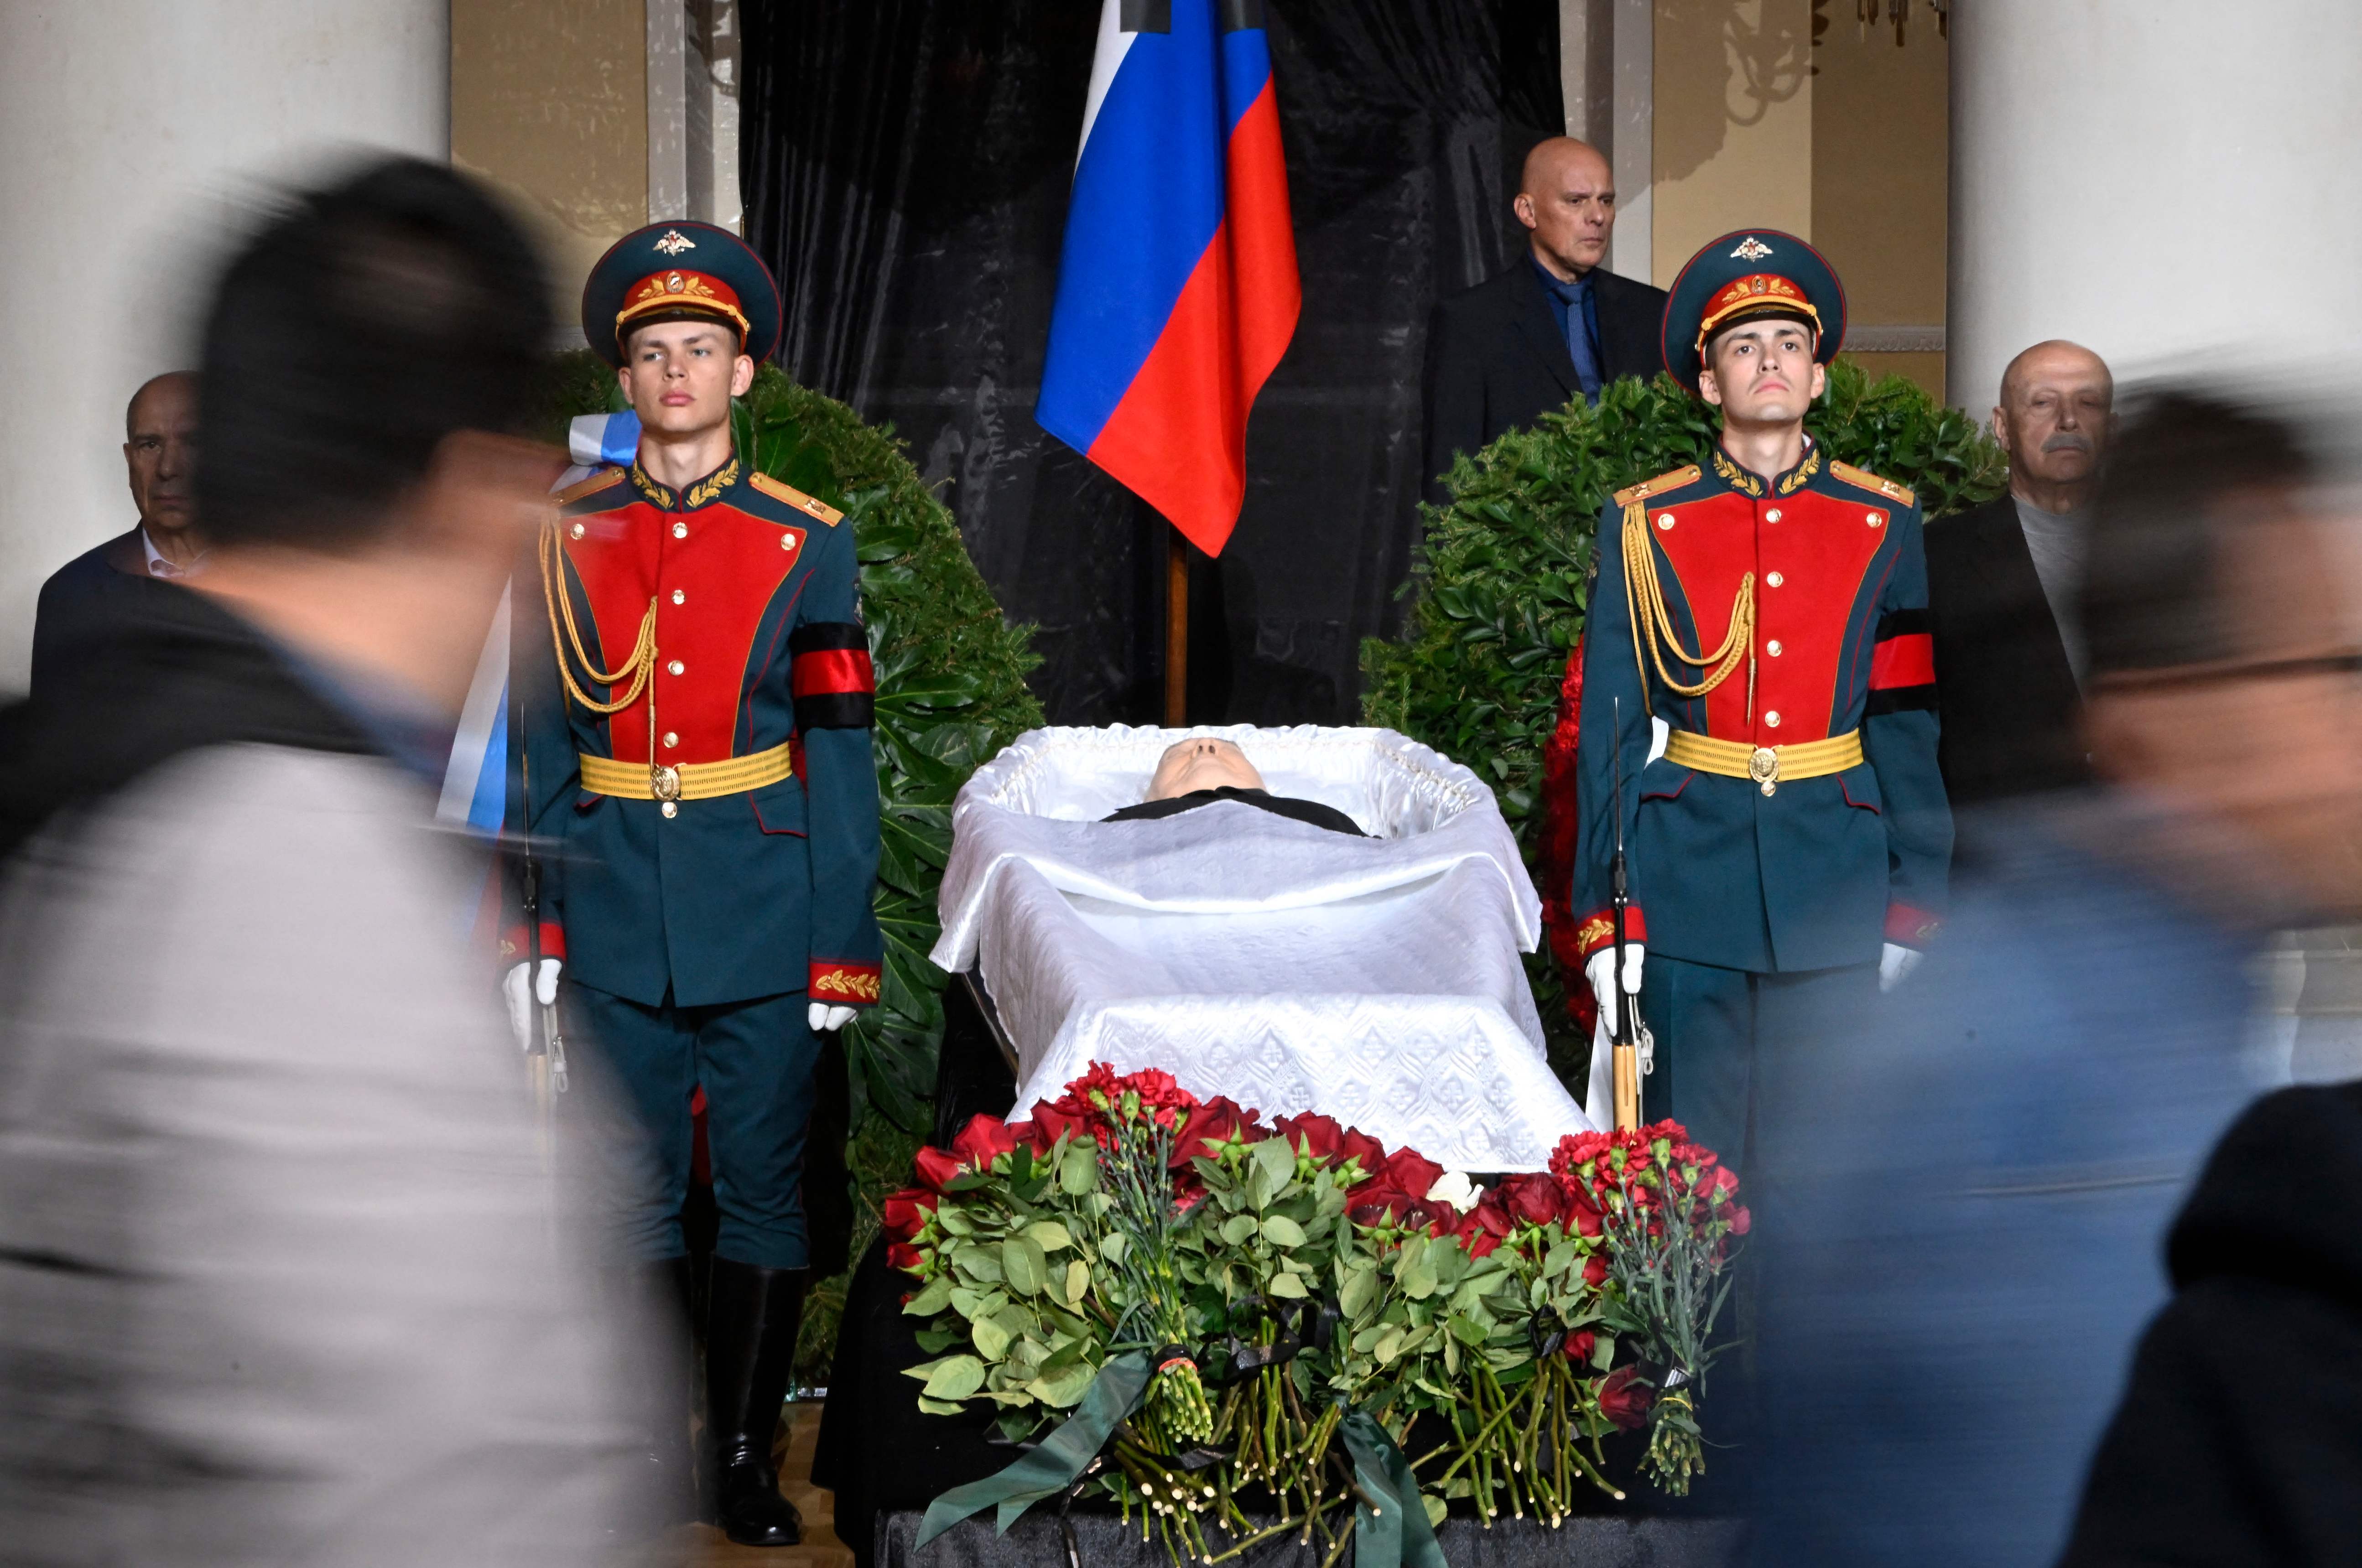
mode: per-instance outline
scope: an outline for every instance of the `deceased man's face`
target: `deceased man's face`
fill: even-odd
[[[1145,799],[1160,801],[1221,787],[1261,790],[1264,787],[1263,778],[1234,743],[1215,737],[1193,737],[1170,746],[1160,759]]]

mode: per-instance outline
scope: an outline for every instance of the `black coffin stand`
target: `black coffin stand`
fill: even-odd
[[[882,1239],[861,1260],[851,1281],[814,1464],[814,1484],[834,1491],[835,1530],[865,1568],[1070,1568],[1066,1541],[1053,1503],[1039,1504],[1004,1537],[994,1535],[989,1516],[966,1521],[921,1550],[913,1546],[926,1505],[946,1489],[996,1473],[1017,1454],[989,1440],[993,1420],[988,1409],[936,1418],[917,1409],[917,1384],[901,1370],[931,1359],[915,1342],[916,1322],[900,1310],[914,1282],[887,1264]],[[1437,1534],[1453,1568],[1725,1568],[1741,1559],[1743,1527],[1708,1514],[1707,1498],[1669,1499],[1635,1484],[1638,1441],[1610,1442],[1608,1474],[1630,1495],[1623,1504],[1598,1494],[1595,1512],[1550,1529],[1531,1520],[1450,1518]],[[939,1070],[934,1141],[941,1147],[975,1113],[1003,1114],[1015,1094],[1015,1082],[982,989],[962,976],[946,991],[946,1027]],[[1092,1568],[1165,1568],[1166,1550],[1103,1505],[1077,1503],[1069,1520],[1081,1562]],[[1231,1560],[1246,1568],[1319,1568],[1324,1553],[1289,1535]]]

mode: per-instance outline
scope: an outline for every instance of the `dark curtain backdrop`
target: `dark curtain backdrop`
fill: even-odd
[[[1098,0],[807,0],[747,7],[741,153],[749,237],[777,272],[787,301],[782,365],[793,376],[895,427],[956,514],[971,553],[1010,618],[1038,624],[1036,688],[1055,723],[1153,722],[1161,712],[1164,527],[1146,507],[1032,422],[1065,216],[1099,9]],[[1416,527],[1424,324],[1433,302],[1506,266],[1522,242],[1507,206],[1524,151],[1562,126],[1555,0],[1271,0],[1267,12],[1305,304],[1293,344],[1255,406],[1248,439],[1249,488],[1240,525],[1223,557],[1195,570],[1190,709],[1198,722],[1352,723],[1357,709],[1359,640],[1393,629]]]

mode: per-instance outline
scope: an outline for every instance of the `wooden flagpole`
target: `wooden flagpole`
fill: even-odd
[[[1187,723],[1189,575],[1188,543],[1179,529],[1168,523],[1167,542],[1167,618],[1164,659],[1164,723],[1167,727],[1183,727]]]

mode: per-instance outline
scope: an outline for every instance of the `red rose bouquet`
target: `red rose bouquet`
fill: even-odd
[[[1215,1557],[1208,1530],[1250,1541],[1294,1529],[1333,1555],[1354,1530],[1354,1499],[1330,1449],[1405,1443],[1418,1429],[1441,1436],[1415,1459],[1395,1454],[1424,1496],[1406,1512],[1438,1520],[1454,1498],[1480,1513],[1563,1518],[1579,1485],[1613,1489],[1598,1470],[1606,1434],[1648,1429],[1647,1469],[1666,1490],[1683,1491],[1702,1465],[1697,1401],[1730,1244],[1749,1224],[1730,1174],[1674,1125],[1563,1140],[1548,1171],[1506,1176],[1490,1187],[1318,1114],[1264,1120],[1223,1098],[1198,1099],[1159,1070],[1119,1075],[1102,1064],[1015,1124],[978,1116],[944,1149],[920,1153],[917,1185],[885,1205],[891,1261],[920,1282],[905,1310],[924,1320],[922,1408],[943,1414],[989,1398],[1012,1441],[1092,1408],[1086,1397],[1122,1359],[1148,1379],[1129,1416],[1115,1417],[1096,1484],[1162,1531],[1175,1559]],[[1241,1500],[1251,1496],[1282,1520],[1258,1535]]]

